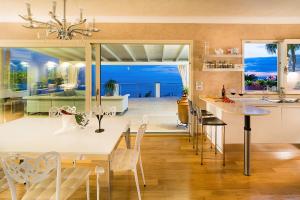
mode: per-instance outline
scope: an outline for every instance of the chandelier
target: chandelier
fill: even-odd
[[[46,30],[46,34],[47,36],[51,34],[56,34],[58,39],[65,40],[70,40],[75,36],[78,34],[84,36],[92,36],[93,31],[94,32],[100,32],[98,31],[100,30],[95,27],[95,20],[94,18],[92,26],[91,28],[87,22],[87,19],[84,19],[82,9],[80,9],[80,17],[78,21],[79,22],[72,23],[68,23],[66,17],[66,0],[63,0],[63,18],[62,20],[58,19],[57,15],[56,14],[56,1],[54,1],[52,7],[52,11],[49,11],[50,20],[47,22],[40,21],[33,18],[33,16],[31,12],[31,5],[28,3],[26,3],[27,9],[27,16],[25,15],[18,15],[22,18],[29,23],[25,25],[22,25],[26,28],[35,29],[42,29]]]

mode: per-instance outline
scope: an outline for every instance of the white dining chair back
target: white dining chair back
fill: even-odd
[[[1,168],[0,171],[0,193],[8,188],[7,180],[6,179],[4,172]]]
[[[30,187],[30,186],[46,179],[53,170],[56,170],[56,199],[60,199],[60,191],[61,169],[61,164],[60,155],[55,152],[49,152],[42,155],[35,159],[30,158],[18,155],[19,156],[13,155],[9,155],[5,157],[1,158],[1,163],[11,192],[12,200],[17,200],[16,188],[14,182],[22,184],[26,184],[27,191]]]
[[[49,117],[52,118],[56,118],[61,116],[62,115],[61,110],[60,108],[53,106],[55,107],[51,107],[49,110]]]
[[[143,115],[142,120],[142,124],[148,124],[149,122],[149,116],[147,115]]]
[[[17,200],[17,196],[15,183],[26,184],[26,191],[21,199],[24,200],[42,199],[53,200],[65,200],[71,197],[74,192],[86,181],[86,186],[87,200],[90,200],[89,191],[89,181],[90,169],[86,168],[71,168],[61,169],[61,159],[59,154],[55,152],[50,152],[41,155],[35,159],[18,155],[12,155],[0,158],[2,165],[11,193],[12,200]]]
[[[134,149],[137,153],[139,156],[141,147],[142,139],[143,137],[147,127],[147,124],[142,123],[144,124],[140,125],[140,126],[137,132],[136,137],[134,148]]]
[[[104,115],[109,116],[107,117],[112,117],[116,116],[116,109],[117,111],[116,106],[112,106],[104,108]]]
[[[135,145],[133,149],[116,149],[112,156],[111,169],[114,172],[130,170],[133,172],[136,184],[137,191],[138,195],[138,199],[141,200],[141,196],[138,178],[137,167],[138,163],[140,166],[140,168],[144,185],[146,187],[146,183],[144,173],[140,150],[141,152],[141,147],[142,139],[146,130],[147,126],[147,124],[146,123],[142,123],[139,127],[139,128],[136,135]],[[146,117],[144,118],[143,116],[143,122],[147,122]]]

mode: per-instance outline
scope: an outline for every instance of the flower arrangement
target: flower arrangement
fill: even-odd
[[[84,113],[76,113],[75,115],[75,119],[77,123],[80,127],[84,127],[83,128],[87,126],[89,122],[89,120],[86,114]]]
[[[75,118],[75,120],[78,125],[83,128],[87,126],[89,122],[88,116],[84,113],[80,113],[76,112],[76,108],[74,107],[70,107],[66,106],[68,107],[62,107],[60,110],[60,112],[64,115],[73,115]]]

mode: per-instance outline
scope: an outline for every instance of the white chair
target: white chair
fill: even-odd
[[[60,155],[55,152],[50,152],[41,155],[35,159],[22,156],[8,156],[1,158],[3,169],[10,189],[12,200],[17,200],[16,188],[14,183],[26,184],[26,192],[21,199],[26,200],[41,199],[46,200],[67,200],[85,181],[86,183],[87,199],[89,200],[89,180],[90,170],[83,168],[68,168],[61,171],[61,162]]]
[[[1,192],[7,189],[8,187],[5,175],[3,170],[1,168],[0,170],[0,192]]]
[[[100,198],[100,189],[99,176],[104,174],[104,172],[105,172],[103,168],[99,166],[97,166],[95,167],[96,179],[97,195],[97,200],[101,199]],[[73,160],[73,167],[76,167],[77,161],[78,160],[83,160],[86,158],[82,155],[78,155],[76,159]]]
[[[111,171],[114,172],[128,171],[129,170],[133,172],[135,179],[138,195],[138,199],[141,200],[141,197],[139,184],[137,170],[137,164],[139,163],[144,185],[145,187],[146,185],[143,168],[140,150],[141,150],[141,142],[144,134],[146,130],[147,124],[143,124],[139,127],[138,131],[136,135],[136,139],[134,149],[118,149],[114,152],[112,156],[111,167]]]
[[[97,200],[101,199],[100,198],[100,189],[99,176],[104,174],[105,171],[104,170],[102,167],[96,166],[95,171],[96,175],[96,179],[97,193]]]
[[[105,108],[104,113],[104,115],[109,116],[107,117],[112,117],[116,116],[116,110],[117,110],[116,106],[110,106],[112,107]]]
[[[56,118],[61,116],[62,114],[60,108],[56,107],[51,107],[49,110],[49,117],[52,118]]]

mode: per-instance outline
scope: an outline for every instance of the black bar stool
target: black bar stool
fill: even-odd
[[[203,165],[203,161],[204,135],[204,128],[207,126],[214,126],[215,128],[215,154],[217,154],[217,127],[222,126],[223,128],[222,143],[223,141],[223,166],[225,166],[225,127],[227,124],[223,121],[220,119],[216,117],[204,117],[202,114],[201,110],[197,108],[196,110],[198,122],[202,127],[201,130],[201,165]],[[197,145],[196,151],[198,151],[198,130],[197,133],[197,142],[196,147]],[[212,141],[212,136],[211,139]]]
[[[188,98],[189,110],[189,141],[190,143],[190,138],[192,135],[193,139],[193,148],[195,148],[195,125],[197,125],[196,131],[197,131],[196,135],[198,134],[197,111],[197,109],[194,103],[189,99]],[[204,117],[209,117],[214,115],[206,110],[201,110],[201,115]],[[197,149],[196,154],[198,154],[198,150]]]

